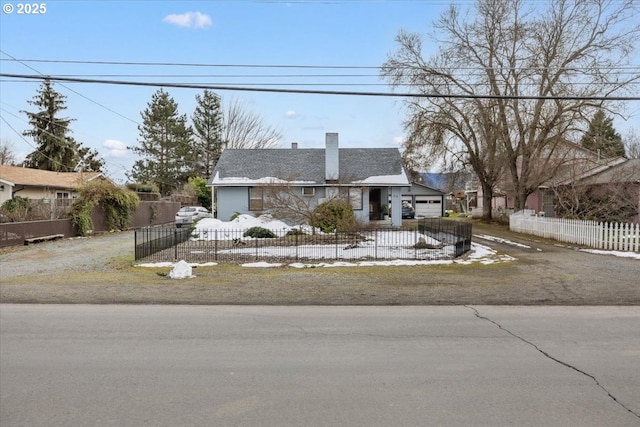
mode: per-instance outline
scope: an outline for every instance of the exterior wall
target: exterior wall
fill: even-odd
[[[249,197],[249,187],[217,187],[214,191],[216,195],[215,203],[216,203],[217,218],[223,221],[228,221],[236,212],[242,214],[256,215],[259,212],[249,211],[248,207]],[[391,200],[392,220],[392,225],[397,226],[402,226],[401,209],[402,192],[403,188],[399,187],[381,187],[381,200]],[[354,214],[358,222],[362,224],[368,224],[370,219],[369,205],[370,207],[369,191],[369,187],[363,187],[362,196],[362,209],[358,209],[354,210]],[[338,188],[316,187],[315,196],[313,196],[311,205],[315,206],[328,198],[338,196]],[[302,189],[299,187],[294,190],[300,197]],[[397,213],[394,218],[393,211]]]
[[[0,187],[0,205],[1,205],[6,201],[12,199],[12,194],[13,186],[2,180],[0,180],[0,185],[3,187]]]
[[[254,214],[248,210],[249,194],[248,187],[218,187],[216,204],[217,218],[223,221],[228,221],[234,213],[247,214]]]
[[[30,199],[56,199],[56,192],[64,192],[69,194],[69,198],[72,198],[76,196],[75,190],[58,188],[53,187],[37,186],[26,186],[16,185],[13,190],[13,197],[18,196]]]
[[[362,190],[362,209],[354,210],[354,215],[358,224],[369,224],[369,188],[365,187]]]

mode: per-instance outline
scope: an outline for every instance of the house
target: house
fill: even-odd
[[[75,198],[79,187],[83,183],[97,179],[108,179],[100,172],[58,172],[7,165],[0,165],[0,205],[6,201],[16,196],[20,196],[29,199],[42,201],[46,204],[55,204],[60,201],[62,205],[68,205],[69,201]]]
[[[305,204],[307,208],[311,209],[326,200],[337,197],[348,197],[357,220],[361,223],[367,223],[372,220],[382,219],[384,207],[390,207],[392,226],[402,225],[401,211],[403,190],[408,191],[410,185],[398,148],[339,148],[338,133],[327,133],[325,149],[300,149],[295,142],[288,149],[224,149],[208,183],[212,190],[218,218],[228,220],[235,213],[255,215],[272,210],[273,201],[286,192],[289,198]]]
[[[527,197],[524,208],[535,213],[551,217],[555,216],[555,188],[576,183],[584,178],[598,173],[618,164],[623,163],[626,159],[618,157],[605,159],[578,144],[564,140],[555,147],[554,157],[541,161],[539,165],[533,164],[533,167],[539,169],[536,177],[540,179],[541,185]],[[492,201],[492,208],[493,212],[513,211],[515,198],[513,187],[509,173],[505,172],[495,189]],[[478,217],[482,215],[483,205],[483,191],[477,182],[468,182],[465,190],[468,205],[473,215]]]
[[[622,220],[624,221],[629,220],[636,223],[640,223],[640,159],[626,159],[622,161],[614,161],[583,176],[571,185],[580,192],[580,188],[590,188],[595,191],[591,194],[596,197],[600,196],[604,193],[608,194],[608,198],[602,198],[606,201],[622,211],[622,207],[625,203],[629,207],[635,207],[635,217]]]

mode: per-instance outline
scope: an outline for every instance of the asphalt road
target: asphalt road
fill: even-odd
[[[640,307],[323,307],[0,305],[0,424],[4,426],[78,426],[93,425],[140,426],[214,425],[219,426],[467,426],[639,426],[640,422]]]

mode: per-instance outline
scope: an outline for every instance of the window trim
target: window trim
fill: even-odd
[[[307,197],[314,197],[316,193],[316,191],[315,187],[302,187],[301,192],[302,192],[302,196]],[[311,191],[310,193],[305,192],[308,190],[312,190]]]

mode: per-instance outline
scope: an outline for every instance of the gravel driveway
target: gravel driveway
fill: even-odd
[[[133,266],[133,232],[114,233],[90,238],[68,239],[0,251],[0,302],[39,303],[255,304],[384,305],[471,304],[526,305],[640,305],[640,260],[588,253],[529,236],[512,233],[504,227],[474,223],[474,241],[514,257],[515,261],[489,265],[483,264],[401,267],[323,268],[308,269],[282,268],[257,269],[228,264],[194,269],[195,278],[175,280],[166,277],[169,268],[152,269]],[[502,237],[512,243],[504,243],[482,239],[486,235]]]

